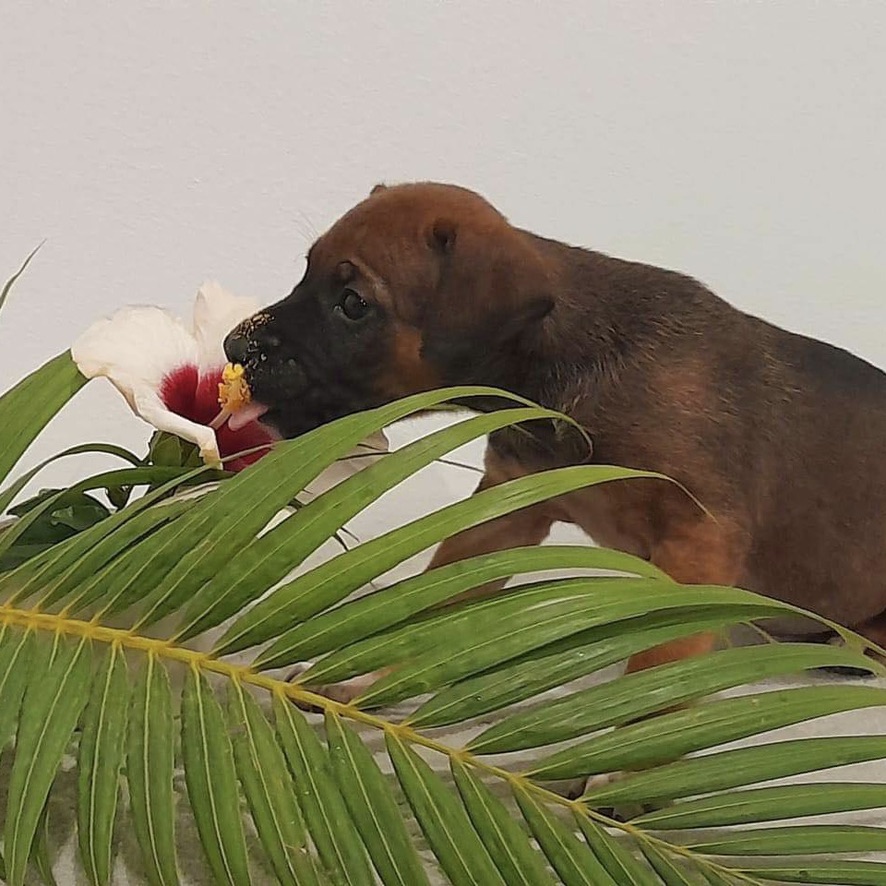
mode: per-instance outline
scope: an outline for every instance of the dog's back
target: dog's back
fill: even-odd
[[[836,346],[769,327],[764,353],[772,362],[770,423],[773,447],[771,456],[760,461],[769,482],[759,502],[760,512],[748,563],[750,587],[806,607],[843,623],[857,624],[886,611],[886,373]]]
[[[557,405],[571,410],[592,431],[597,461],[662,471],[688,487],[706,506],[736,522],[749,538],[741,585],[813,610],[844,623],[859,624],[886,611],[886,373],[842,349],[784,330],[737,310],[695,281],[680,274],[538,239],[541,248],[563,262],[566,294],[549,336],[565,349],[574,380]]]

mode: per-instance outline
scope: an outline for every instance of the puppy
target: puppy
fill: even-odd
[[[556,520],[575,523],[598,543],[648,559],[680,582],[736,585],[803,607],[854,628],[882,647],[886,638],[886,374],[839,348],[777,328],[734,308],[689,276],[564,244],[512,226],[494,207],[472,191],[438,183],[378,186],[311,247],[304,276],[288,297],[237,327],[225,341],[228,359],[243,364],[255,399],[268,407],[263,420],[289,438],[325,422],[414,393],[451,385],[476,384],[497,386],[574,417],[593,438],[593,462],[658,471],[682,483],[705,505],[708,515],[672,484],[644,480],[616,483],[573,493],[465,531],[439,546],[430,568],[477,554],[542,542]],[[525,434],[503,429],[490,437],[479,491],[519,476],[586,460],[588,452],[577,435]],[[634,656],[628,668],[636,670],[710,650],[716,638],[703,634]],[[477,590],[489,594],[504,582]]]

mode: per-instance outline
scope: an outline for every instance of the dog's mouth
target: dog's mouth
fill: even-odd
[[[237,431],[249,424],[260,420],[270,411],[270,407],[258,401],[252,401],[240,409],[229,417],[227,423],[229,428],[233,431]]]
[[[264,398],[255,396],[254,386],[247,367],[240,363],[229,363],[223,368],[218,387],[218,399],[220,411],[209,425],[217,430],[224,426],[231,432],[238,432],[249,426],[257,423],[266,417],[272,409]]]
[[[302,412],[309,409],[310,389],[301,367],[292,360],[251,359],[244,363],[244,380],[250,391],[249,401],[230,415],[227,426],[233,431],[256,421],[276,435],[288,439],[310,428],[302,427]]]
[[[228,351],[228,357],[241,357],[242,362],[233,364],[248,393],[228,417],[227,425],[233,432],[256,421],[281,439],[293,439],[329,422],[376,404],[364,379],[350,373],[344,378],[342,373],[323,373],[317,365],[321,360],[303,352],[300,359],[281,353],[272,356],[262,353],[255,345],[245,353]]]

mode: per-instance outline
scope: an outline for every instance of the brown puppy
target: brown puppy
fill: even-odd
[[[431,566],[494,550],[542,542],[555,520],[576,523],[599,543],[647,558],[681,582],[737,585],[799,605],[857,629],[882,646],[886,638],[886,374],[839,348],[790,333],[738,311],[687,276],[556,242],[513,227],[489,203],[470,191],[437,183],[378,187],[313,245],[304,277],[287,298],[238,327],[225,344],[230,360],[244,364],[255,398],[269,407],[265,420],[286,436],[295,436],[325,421],[423,390],[471,382],[503,388],[574,416],[592,435],[594,462],[655,470],[684,483],[715,516],[713,521],[672,485],[647,480],[617,483],[565,496],[465,532],[440,546]],[[506,429],[490,437],[481,489],[529,473],[586,459],[578,440],[542,434],[533,441]],[[629,666],[636,669],[708,650],[714,638],[703,635],[637,656]]]

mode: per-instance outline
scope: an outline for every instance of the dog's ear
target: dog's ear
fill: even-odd
[[[429,246],[434,250],[442,254],[446,254],[452,250],[455,244],[456,236],[456,226],[454,222],[444,218],[440,218],[433,222],[428,229],[426,237]]]
[[[537,323],[544,319],[555,308],[555,300],[551,295],[543,294],[538,294],[533,297],[526,299],[524,303],[520,305],[515,315],[519,326],[524,327]]]
[[[427,227],[425,241],[436,254],[439,265],[436,290],[429,294],[424,317],[423,354],[442,366],[462,366],[478,383],[496,383],[498,371],[491,372],[490,361],[499,363],[502,358],[518,360],[528,358],[541,342],[544,319],[556,306],[546,265],[527,236],[505,224],[487,228],[469,224],[461,225],[440,217]]]
[[[528,294],[502,314],[498,314],[496,322],[489,328],[488,341],[492,344],[520,344],[526,352],[532,351],[535,343],[539,337],[541,322],[554,309],[555,303],[554,298],[546,294]]]

